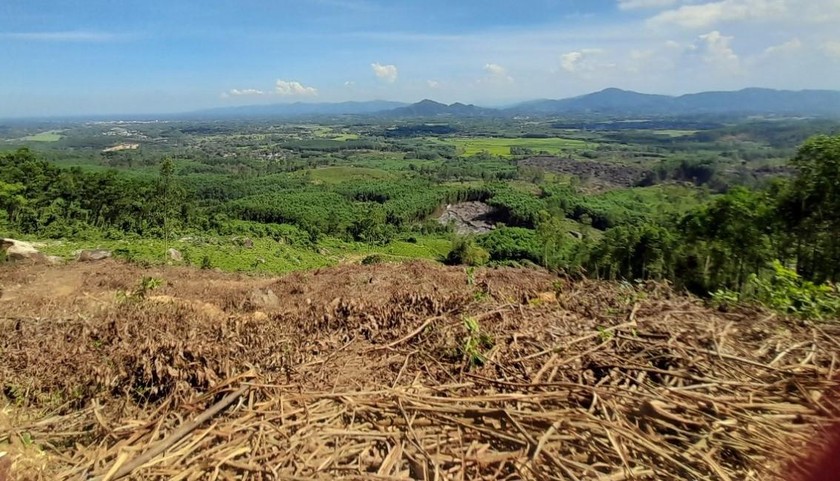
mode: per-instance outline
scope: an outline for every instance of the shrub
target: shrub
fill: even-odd
[[[362,259],[361,264],[364,265],[372,265],[384,263],[386,261],[384,257],[380,254],[371,254]]]
[[[457,239],[454,243],[453,247],[447,256],[445,262],[450,265],[459,265],[478,266],[486,264],[490,258],[490,254],[484,249],[478,246],[472,238],[467,237]]]
[[[785,267],[778,261],[774,261],[772,266],[773,272],[769,278],[763,279],[756,275],[752,275],[747,286],[753,291],[751,295],[757,300],[767,306],[778,311],[805,319],[822,319],[840,316],[840,292],[837,287],[829,284],[818,285],[804,280],[794,271]]]

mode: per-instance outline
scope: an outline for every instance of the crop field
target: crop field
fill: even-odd
[[[510,156],[512,147],[531,149],[535,151],[543,151],[555,154],[570,150],[589,148],[589,144],[581,140],[560,138],[506,138],[492,137],[484,138],[474,137],[472,138],[455,138],[447,141],[456,146],[459,153],[468,156],[483,152],[487,152],[493,155]]]
[[[39,133],[21,138],[21,140],[25,141],[38,142],[56,142],[64,138],[60,131],[46,131]]]
[[[390,173],[379,169],[360,167],[339,166],[327,167],[308,170],[306,171],[314,183],[335,184],[349,181],[370,180],[386,180],[394,178],[395,174]]]

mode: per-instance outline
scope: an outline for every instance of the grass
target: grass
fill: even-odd
[[[449,143],[454,144],[460,154],[468,156],[485,151],[491,154],[501,156],[511,156],[511,147],[518,147],[531,149],[535,151],[544,151],[557,154],[570,149],[583,149],[589,147],[588,143],[580,140],[561,138],[506,138],[490,137],[486,138],[475,137],[471,138],[458,138],[448,139]]]
[[[24,137],[20,140],[26,141],[39,142],[56,142],[64,138],[60,131],[47,131]]]
[[[180,251],[184,257],[184,265],[201,266],[205,258],[209,261],[209,267],[232,272],[245,272],[271,274],[279,274],[302,270],[306,270],[346,263],[355,263],[372,254],[380,254],[387,260],[396,261],[418,259],[437,260],[443,257],[451,247],[449,239],[426,236],[417,236],[414,243],[407,240],[396,240],[384,246],[375,246],[329,238],[323,239],[313,248],[283,244],[269,238],[255,238],[253,248],[245,248],[231,238],[223,237],[184,239],[170,242],[169,246]],[[138,239],[132,240],[72,241],[47,241],[39,243],[40,250],[48,255],[56,255],[69,260],[74,258],[74,252],[78,250],[98,248],[111,250],[116,256],[134,261],[157,265],[166,263],[168,259],[164,255],[166,248],[164,241],[159,239]]]
[[[338,184],[344,182],[351,181],[368,180],[372,179],[377,180],[386,180],[394,178],[394,174],[378,169],[361,167],[341,166],[335,166],[333,167],[326,167],[307,170],[313,183],[322,184]]]

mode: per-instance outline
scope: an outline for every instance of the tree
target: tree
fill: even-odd
[[[840,136],[815,136],[805,142],[790,164],[797,170],[789,189],[780,201],[779,214],[784,224],[790,229],[796,242],[795,253],[798,271],[803,277],[817,282],[840,280]]]

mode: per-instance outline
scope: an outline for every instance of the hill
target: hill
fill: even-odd
[[[174,267],[150,268],[107,260],[56,267],[20,264],[0,269],[0,401],[0,479],[66,480],[107,474],[113,480],[131,472],[131,479],[458,479],[547,479],[560,469],[574,479],[709,479],[780,479],[787,459],[813,448],[806,444],[832,418],[828,399],[840,328],[837,324],[802,324],[743,308],[726,314],[662,285],[563,280],[544,271],[504,268],[469,271],[426,263],[346,265],[278,278],[259,278]]]
[[[354,101],[334,103],[309,103],[301,102],[264,105],[251,105],[219,108],[204,110],[178,115],[177,117],[202,119],[229,118],[280,117],[321,116],[344,115],[360,115],[371,114],[394,109],[405,106],[405,103],[391,101],[376,100],[358,102]]]
[[[729,92],[707,92],[683,95],[678,97],[646,94],[611,88],[582,96],[560,100],[541,100],[523,103],[505,111],[512,115],[544,115],[583,114],[625,116],[648,115],[667,115],[671,116],[712,114],[725,115],[793,115],[816,116],[840,116],[840,92],[814,90],[790,91],[752,88]]]
[[[403,107],[398,108],[382,113],[385,115],[393,117],[438,117],[442,116],[463,117],[475,117],[497,115],[500,113],[493,109],[488,109],[460,103],[455,103],[448,105],[427,99],[425,99],[417,103]]]

